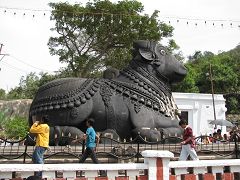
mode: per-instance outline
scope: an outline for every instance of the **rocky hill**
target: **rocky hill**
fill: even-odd
[[[6,101],[0,100],[0,112],[4,112],[6,116],[13,116],[17,115],[19,116],[28,118],[28,114],[30,106],[32,102],[32,99],[18,99],[20,100],[16,100]]]

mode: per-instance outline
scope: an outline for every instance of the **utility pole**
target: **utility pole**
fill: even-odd
[[[4,57],[8,55],[9,54],[3,54],[1,53],[2,51],[2,47],[4,46],[1,42],[0,46],[0,63],[2,61]],[[1,67],[0,70],[1,72]],[[2,57],[1,58],[1,56],[2,56]]]
[[[211,88],[212,100],[213,108],[214,118],[214,122],[213,120],[214,124],[214,129],[217,129],[216,118],[215,102],[214,95],[214,88],[213,81],[212,66],[210,62],[209,67],[209,73],[206,73],[206,75],[209,79],[211,84]]]
[[[216,120],[216,112],[215,107],[214,92],[213,78],[212,75],[212,66],[210,63],[209,67],[210,77],[211,85],[212,99],[213,103],[212,101],[213,105],[214,116],[214,120],[215,124],[214,129],[217,129]]]
[[[0,44],[0,55],[1,53],[1,52],[3,44]]]

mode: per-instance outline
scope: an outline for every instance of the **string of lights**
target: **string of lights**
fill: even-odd
[[[240,30],[240,20],[236,19],[217,19],[205,18],[207,19],[201,18],[192,18],[173,16],[166,16],[160,15],[159,19],[163,22],[171,24],[174,23],[183,23],[187,25],[192,24],[197,27],[197,26],[201,24],[206,25],[210,25],[214,27],[217,26],[224,27],[239,28]],[[111,23],[113,23],[113,21],[118,21],[120,25],[121,24],[124,17],[133,17],[137,15],[122,13],[116,13],[112,14],[108,12],[82,12],[62,11],[57,11],[59,12],[66,13],[70,13],[74,16],[79,17],[80,14],[83,21],[84,20],[84,16],[93,16],[93,21],[95,16],[101,16],[100,22],[102,20],[104,16],[111,16]],[[37,13],[41,13],[37,15],[40,17],[40,14],[44,16],[50,16],[52,11],[51,9],[34,9],[6,7],[0,6],[0,11],[1,11],[5,14],[11,14],[15,15],[22,14],[23,16],[27,16],[28,15],[33,17],[33,18],[37,16],[36,12]],[[140,25],[142,23],[141,18],[139,21]],[[113,17],[118,16],[117,19]]]

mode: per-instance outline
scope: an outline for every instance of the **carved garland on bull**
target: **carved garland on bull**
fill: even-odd
[[[82,104],[86,103],[86,101],[91,99],[92,96],[98,91],[100,86],[100,93],[104,102],[107,114],[107,120],[109,129],[116,126],[115,120],[114,111],[112,107],[111,98],[112,93],[111,89],[115,90],[118,93],[122,93],[125,98],[129,98],[134,105],[136,113],[140,112],[140,108],[143,104],[147,107],[171,117],[175,119],[175,111],[176,107],[174,105],[171,93],[170,88],[161,81],[156,78],[149,73],[138,65],[137,70],[133,70],[137,68],[129,67],[122,71],[121,73],[136,83],[138,86],[128,83],[112,80],[94,79],[96,80],[88,79],[78,88],[70,92],[63,94],[53,96],[49,96],[44,98],[39,99],[40,104],[35,107],[33,103],[31,110],[32,114],[43,111],[62,108],[71,108],[80,106]],[[56,82],[50,86],[44,87],[44,89],[50,88],[60,83]],[[146,78],[150,79],[152,83],[146,82]],[[139,87],[143,87],[146,91],[140,89]],[[68,101],[64,101],[67,97]],[[52,102],[48,103],[50,99]]]

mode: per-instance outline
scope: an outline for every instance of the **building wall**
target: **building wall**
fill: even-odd
[[[192,127],[195,136],[210,134],[214,133],[214,125],[208,123],[213,120],[214,120],[214,113],[212,95],[212,94],[189,93],[181,93],[175,92],[174,91],[173,96],[178,107],[181,112],[187,114],[188,123],[190,127]],[[214,97],[216,115],[216,119],[226,119],[225,114],[227,110],[225,106],[225,100],[222,94],[215,94]],[[217,129],[221,128],[224,134],[226,131],[226,127],[217,126]]]

